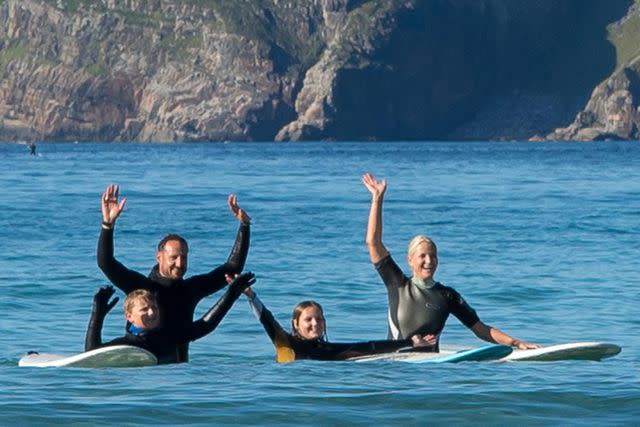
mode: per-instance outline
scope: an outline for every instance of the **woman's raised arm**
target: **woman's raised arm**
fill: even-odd
[[[376,180],[375,176],[369,173],[365,173],[362,177],[362,182],[369,191],[372,196],[366,235],[366,244],[368,248],[371,262],[375,264],[390,254],[382,243],[382,207],[384,195],[387,185],[386,178],[379,181]]]

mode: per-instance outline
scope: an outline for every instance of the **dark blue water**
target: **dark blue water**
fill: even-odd
[[[215,144],[147,145],[40,144],[38,157],[29,156],[25,145],[0,144],[0,239],[0,425],[240,424],[325,425],[457,424],[632,425],[640,419],[639,307],[640,303],[640,143],[374,143],[304,143],[300,144]],[[100,196],[108,183],[119,183],[128,202],[116,230],[116,256],[128,266],[146,273],[154,263],[155,244],[170,231],[184,235],[191,244],[189,274],[207,271],[227,259],[238,225],[226,207],[226,195],[234,192],[253,219],[252,242],[247,268],[257,273],[256,291],[284,325],[297,301],[312,298],[324,305],[331,341],[381,339],[386,336],[386,291],[368,259],[364,239],[370,197],[359,178],[367,170],[389,181],[384,213],[384,242],[403,268],[407,243],[415,233],[429,234],[439,245],[440,266],[436,278],[461,292],[485,322],[520,338],[543,344],[577,341],[608,341],[624,346],[620,355],[602,362],[574,361],[546,363],[476,363],[422,366],[398,363],[306,362],[277,365],[271,344],[244,301],[240,299],[217,331],[191,345],[191,363],[138,369],[19,369],[16,361],[28,350],[70,354],[81,351],[93,292],[106,281],[95,262],[95,246],[100,227]],[[442,338],[443,346],[475,346],[483,343],[451,317]],[[103,335],[108,339],[122,334],[121,304],[108,317]],[[197,307],[200,315],[217,299],[217,294]]]

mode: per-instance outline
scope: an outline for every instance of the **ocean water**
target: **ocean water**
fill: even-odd
[[[159,145],[147,144],[40,144],[35,157],[21,144],[0,144],[0,239],[0,425],[482,425],[637,425],[640,419],[640,309],[640,145],[636,143],[343,143],[252,143]],[[241,297],[216,332],[191,344],[191,363],[134,369],[37,369],[17,367],[18,359],[29,350],[69,354],[81,351],[94,291],[106,282],[94,259],[100,225],[100,197],[108,183],[118,183],[128,203],[116,226],[115,256],[129,267],[147,273],[154,263],[155,245],[162,236],[173,231],[186,236],[191,246],[189,274],[207,271],[227,259],[238,225],[226,206],[227,195],[234,192],[252,219],[252,242],[246,269],[257,273],[256,293],[282,323],[287,324],[293,306],[302,299],[315,299],[324,306],[332,342],[386,338],[386,291],[369,261],[364,241],[370,197],[359,178],[367,170],[389,181],[384,210],[384,243],[403,268],[407,242],[416,233],[428,234],[438,243],[440,263],[436,279],[458,290],[486,322],[516,337],[545,345],[575,341],[608,341],[624,347],[620,355],[602,362],[574,361],[539,363],[472,363],[437,365],[303,361],[279,366],[268,338]],[[451,316],[442,338],[442,346],[477,346],[483,343]],[[103,336],[110,339],[123,333],[121,304],[107,318]],[[215,295],[200,303],[196,314],[202,314],[219,296]]]

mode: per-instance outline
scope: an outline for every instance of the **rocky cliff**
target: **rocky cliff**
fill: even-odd
[[[609,39],[616,49],[617,55],[617,61],[616,68],[612,74],[595,88],[587,104],[576,116],[572,123],[568,126],[559,128],[547,135],[545,139],[554,140],[615,140],[640,139],[640,10],[637,6],[640,2],[636,1],[624,17],[609,26]]]
[[[0,0],[0,140],[27,139],[70,141],[187,141],[345,139],[354,140],[525,138],[533,134],[548,134],[577,115],[581,123],[611,131],[622,136],[626,116],[636,117],[632,99],[636,86],[632,63],[615,65],[623,45],[607,41],[606,25],[636,13],[629,0],[509,0],[260,0],[231,2],[215,0]],[[613,72],[605,103],[629,106],[615,114],[593,99],[581,113],[593,88]],[[559,128],[554,135],[571,138],[592,134],[573,123],[563,135]]]

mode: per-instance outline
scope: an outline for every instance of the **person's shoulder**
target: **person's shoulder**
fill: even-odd
[[[385,256],[378,261],[374,263],[373,262],[374,267],[378,270],[386,268],[396,268],[400,271],[400,268],[395,261],[390,253],[387,253]]]
[[[458,293],[453,287],[445,285],[440,282],[436,282],[436,283],[433,288],[435,290],[439,292],[444,293],[449,295],[454,294],[458,294]]]

